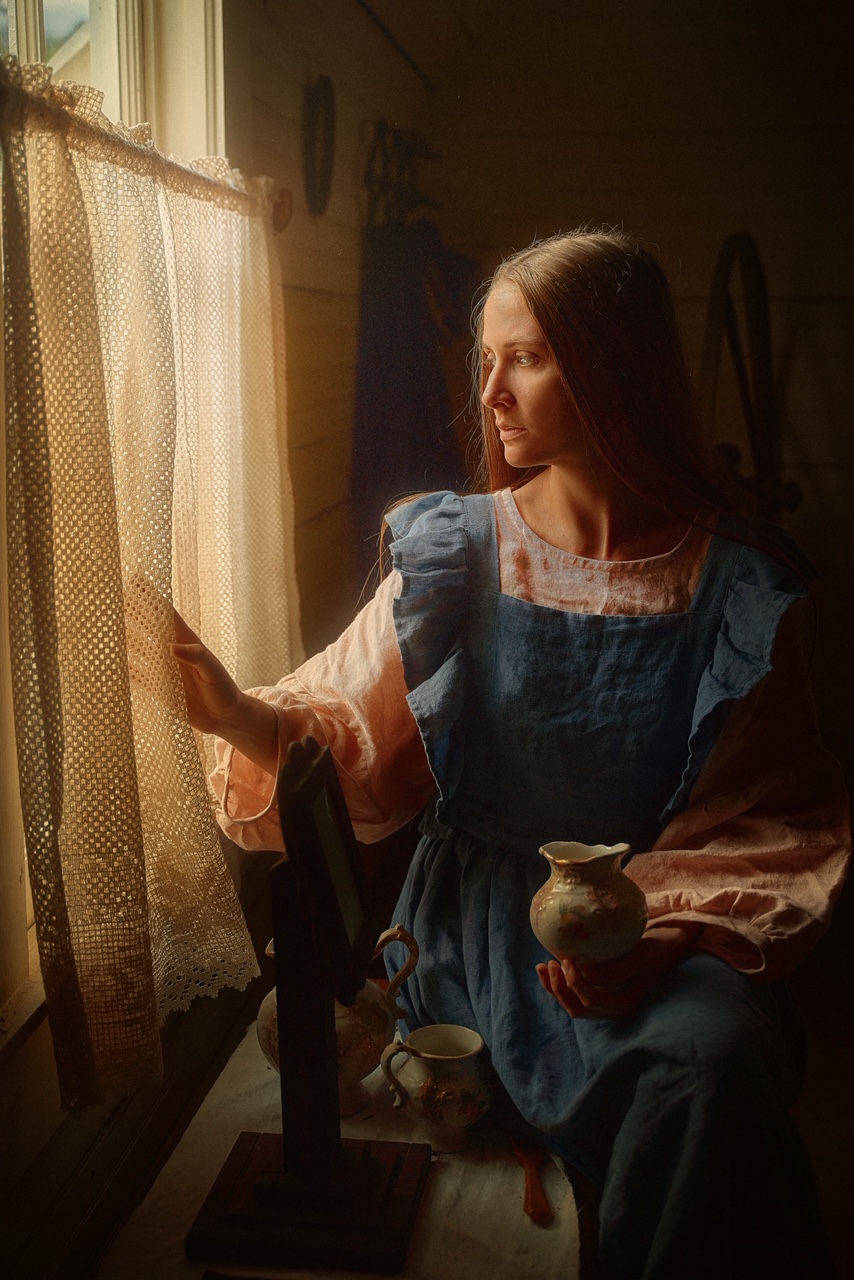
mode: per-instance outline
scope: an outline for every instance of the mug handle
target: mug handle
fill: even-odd
[[[399,923],[381,934],[374,951],[373,958],[377,958],[389,942],[400,941],[405,945],[409,953],[407,960],[401,968],[390,981],[387,992],[388,1005],[395,1020],[406,1016],[406,1010],[396,1003],[396,996],[403,981],[414,971],[419,959],[419,948],[414,936]]]
[[[393,1106],[399,1108],[405,1105],[406,1097],[405,1090],[391,1069],[391,1064],[394,1057],[401,1053],[418,1058],[423,1056],[418,1050],[410,1046],[407,1042],[395,1041],[385,1047],[381,1059],[381,1067],[391,1089],[395,1095]]]

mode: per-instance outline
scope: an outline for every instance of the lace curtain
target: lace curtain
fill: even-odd
[[[0,75],[0,130],[2,134],[7,458],[7,528],[13,699],[25,832],[40,957],[63,1102],[71,1110],[161,1076],[160,1026],[167,1015],[227,985],[243,988],[258,968],[216,830],[199,746],[188,723],[178,669],[168,654],[173,602],[244,686],[274,682],[296,661],[292,505],[282,466],[284,395],[281,299],[267,185],[246,180],[218,160],[182,165],[156,152],[143,126],[131,131],[105,120],[96,90],[50,81],[49,69],[6,61]]]

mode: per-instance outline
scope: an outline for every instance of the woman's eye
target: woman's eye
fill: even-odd
[[[530,365],[536,362],[537,357],[530,353],[524,352],[518,352],[516,358],[517,363],[523,365]]]

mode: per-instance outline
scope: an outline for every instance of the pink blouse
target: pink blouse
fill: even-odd
[[[826,929],[851,856],[848,802],[837,761],[820,746],[797,618],[800,604],[786,614],[778,631],[772,672],[746,697],[732,707],[718,741],[692,793],[689,806],[667,825],[652,850],[632,858],[625,870],[646,892],[650,921],[703,923],[705,927],[694,945],[718,955],[740,971],[772,981],[793,969]],[[409,706],[391,608],[402,584],[394,571],[339,639],[274,686],[251,691],[277,707],[282,759],[288,742],[310,734],[333,752],[357,837],[368,844],[390,834],[418,813],[436,790],[424,747]],[[495,495],[501,591],[540,605],[579,612],[649,614],[685,611],[697,585],[710,535],[695,527],[667,554],[638,561],[596,561],[573,556],[542,541],[524,524],[509,489]],[[248,851],[283,848],[272,777],[220,740],[211,781],[219,803],[218,821],[229,837]]]

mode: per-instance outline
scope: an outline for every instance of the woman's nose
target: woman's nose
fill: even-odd
[[[500,365],[495,365],[491,369],[482,389],[481,398],[483,404],[488,408],[493,409],[502,404],[507,404],[511,398],[510,393],[500,373]]]

